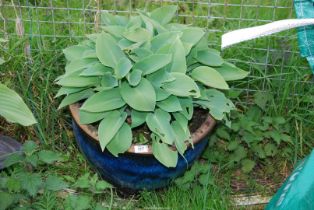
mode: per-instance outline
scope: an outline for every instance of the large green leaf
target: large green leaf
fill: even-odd
[[[155,91],[151,83],[146,79],[142,78],[142,79],[138,86],[134,87],[130,86],[126,81],[122,82],[120,89],[120,92],[123,99],[129,106],[136,110],[141,111],[153,111],[155,107],[156,101],[156,96]]]
[[[185,143],[186,140],[188,140],[186,133],[178,121],[175,121],[171,123],[171,126],[175,134],[176,138],[174,140],[175,145],[179,153],[183,156],[184,152],[186,151],[187,147]]]
[[[155,140],[153,140],[152,147],[154,157],[161,163],[167,167],[176,167],[178,160],[178,153],[177,151],[173,151],[168,145],[164,143],[159,143],[158,138]]]
[[[72,61],[76,60],[81,59],[84,55],[85,54],[91,51],[95,51],[93,49],[87,46],[81,45],[73,45],[75,46],[71,46],[63,50],[63,52],[67,60]]]
[[[55,97],[55,98],[59,97],[63,95],[68,95],[74,93],[79,92],[85,89],[84,87],[80,88],[72,87],[61,87],[57,93]]]
[[[83,124],[90,124],[101,120],[110,112],[90,112],[79,109],[81,110],[79,110],[80,122],[78,123]]]
[[[172,32],[167,32],[159,34],[153,37],[151,41],[151,48],[153,52],[157,52],[157,51],[165,46],[170,45],[175,42],[176,39],[182,35],[182,32],[176,31],[170,31]]]
[[[117,86],[118,86],[118,80],[111,74],[113,73],[107,72],[102,76],[101,81],[101,86],[97,88],[100,91],[105,90],[109,90]]]
[[[154,86],[156,94],[156,101],[159,102],[157,101],[162,101],[169,97],[171,94],[162,89],[158,87],[156,87]]]
[[[127,78],[128,81],[131,86],[137,86],[140,82],[142,77],[142,73],[144,73],[140,70],[136,69],[134,70],[128,74],[126,78]]]
[[[147,114],[147,112],[143,112],[137,111],[133,109],[131,112],[131,122],[132,120],[131,126],[132,128],[137,127],[141,125],[145,122]]]
[[[169,5],[170,6],[166,6],[160,7],[156,9],[151,12],[151,18],[157,21],[161,24],[164,25],[170,22],[175,15],[177,10],[177,6]]]
[[[207,49],[203,50],[197,51],[196,55],[194,57],[197,61],[201,63],[209,66],[213,66],[215,67],[220,66],[222,65],[224,61],[220,55],[216,50],[212,49]]]
[[[151,38],[151,34],[147,29],[141,28],[135,28],[137,29],[125,31],[123,35],[125,38],[133,42],[143,42],[147,41]]]
[[[36,120],[33,115],[24,102],[20,96],[14,91],[10,89],[4,85],[0,83],[0,115],[4,117],[7,121],[20,124],[24,126],[28,126],[36,123]]]
[[[156,29],[158,33],[162,33],[167,32],[167,29],[158,22],[153,19],[149,17],[145,14],[142,12],[140,12],[140,15],[142,19],[146,26],[147,30],[151,32],[152,34],[153,32],[154,27]]]
[[[173,54],[173,58],[170,69],[171,72],[175,72],[186,73],[187,69],[186,58],[184,50],[184,47],[180,39],[176,39],[174,42],[174,44],[172,46],[171,51]]]
[[[115,72],[115,76],[118,78],[116,79],[120,79],[124,77],[128,74],[132,67],[132,63],[131,62],[128,58],[124,57],[120,59],[117,65],[114,70]]]
[[[229,87],[228,85],[220,73],[218,72],[214,69],[210,67],[206,66],[202,66],[195,68],[190,74],[193,79],[200,82],[205,85],[211,87],[219,89],[229,89]]]
[[[98,77],[92,77],[80,76],[81,71],[77,71],[77,72],[72,73],[60,79],[56,84],[63,86],[70,87],[82,87],[97,86],[100,82],[100,78]]]
[[[124,113],[120,113],[119,111],[113,111],[109,113],[108,114],[100,123],[98,129],[98,135],[100,143],[101,149],[104,150],[105,148],[114,137],[124,123],[127,117],[127,113],[123,112]]]
[[[175,137],[175,134],[170,125],[170,121],[171,117],[170,114],[160,109],[158,109],[153,113],[149,113],[146,118],[146,123],[151,131],[155,134],[164,142],[170,145],[172,145],[173,142]]]
[[[133,68],[136,69],[142,70],[144,75],[150,74],[160,69],[170,63],[170,62],[172,58],[171,54],[154,54],[149,56],[148,56],[136,63]]]
[[[95,63],[86,67],[86,69],[81,72],[83,73],[80,73],[80,76],[102,76],[108,72],[111,72],[112,70],[111,68],[107,67],[102,64],[98,62],[96,63]]]
[[[113,15],[106,11],[102,11],[101,16],[101,24],[107,25],[111,26],[109,25],[115,25],[126,26],[126,25],[128,22],[128,18],[124,16],[114,15]]]
[[[60,104],[58,108],[59,109],[63,108],[64,107],[79,101],[87,98],[94,94],[95,93],[91,90],[93,89],[86,89],[88,90],[83,90],[83,91],[71,94],[65,97]]]
[[[120,93],[118,88],[113,88],[115,89],[101,91],[95,94],[86,100],[81,108],[81,110],[87,111],[90,112],[102,112],[117,109],[125,105],[125,103],[121,97]]]
[[[74,60],[67,64],[65,68],[66,74],[68,74],[84,69],[89,67],[100,62],[96,59],[90,58],[81,58],[79,57],[75,60]]]
[[[180,98],[180,103],[183,110],[183,111],[179,112],[183,115],[189,120],[191,120],[193,116],[194,109],[193,102],[192,98]]]
[[[192,78],[182,73],[172,72],[171,75],[172,76],[176,79],[175,80],[170,82],[164,83],[162,86],[163,89],[172,94],[178,96],[186,97],[188,96],[199,97],[200,95],[200,91],[197,85]]]
[[[187,28],[182,30],[183,33],[181,39],[184,44],[185,44],[186,50],[186,55],[189,54],[190,51],[193,46],[196,45],[205,34],[205,31],[203,29],[196,27],[189,27]]]
[[[103,26],[102,28],[104,31],[109,33],[114,36],[118,38],[122,38],[123,34],[125,30],[125,27],[116,25],[112,25],[108,26]]]
[[[230,63],[226,62],[224,63],[223,63],[221,67],[214,68],[222,75],[222,76],[225,80],[226,81],[239,80],[245,78],[250,73],[248,72],[243,70]]]
[[[170,74],[165,68],[160,70],[159,70],[149,75],[147,75],[147,79],[156,87],[161,87],[163,83],[174,81],[176,78]]]
[[[105,33],[102,33],[97,36],[96,45],[96,52],[97,56],[102,64],[110,67],[115,68],[121,58],[126,57],[124,53],[117,44],[116,42],[109,34]]]
[[[157,106],[167,112],[173,112],[182,111],[182,108],[179,100],[178,97],[172,95],[172,96],[169,97],[164,100],[157,102]]]
[[[132,143],[132,132],[131,128],[127,123],[123,123],[123,124],[121,127],[106,147],[111,153],[112,154],[117,157],[119,155],[117,154],[123,153],[129,149]]]

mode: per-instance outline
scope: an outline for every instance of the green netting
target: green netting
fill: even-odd
[[[314,153],[314,149],[312,154],[301,162],[282,186],[275,195],[267,206],[265,210],[310,210],[314,209]]]
[[[306,57],[310,65],[313,72],[314,74],[314,26],[308,26],[306,27],[300,27],[298,30],[298,37],[301,54],[304,57]],[[300,18],[314,18],[314,0],[295,0],[294,3],[295,8],[297,17]]]

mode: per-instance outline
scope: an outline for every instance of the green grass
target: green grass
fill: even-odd
[[[16,14],[13,6],[5,6],[0,9],[2,16],[7,19],[6,22],[0,19],[0,37],[8,37],[9,41],[0,52],[8,61],[0,67],[0,80],[20,93],[34,112],[39,123],[33,127],[25,128],[0,120],[0,133],[13,136],[22,141],[32,139],[42,144],[42,147],[52,148],[63,153],[71,153],[73,162],[63,166],[57,166],[50,169],[60,174],[76,177],[91,170],[76,148],[73,135],[70,126],[71,121],[68,110],[57,110],[60,99],[53,99],[59,87],[54,84],[55,77],[63,73],[65,62],[61,49],[78,42],[85,33],[92,33],[94,29],[93,23],[95,12],[88,10],[82,11],[83,3],[86,9],[97,9],[95,1],[80,1],[69,0],[69,5],[74,10],[50,9],[45,7],[49,6],[49,1],[29,0],[31,1],[20,1],[22,5],[37,4],[42,9],[20,7],[16,2],[15,7],[17,13],[23,15],[25,34],[22,38],[16,37],[15,24]],[[229,59],[241,67],[251,72],[250,76],[243,81],[239,81],[232,84],[234,88],[244,90],[238,103],[245,106],[252,103],[252,95],[257,91],[264,91],[273,93],[275,97],[273,104],[267,108],[267,114],[283,115],[293,127],[292,133],[294,141],[293,149],[294,155],[289,162],[294,164],[298,159],[307,155],[314,145],[313,129],[314,125],[313,97],[314,93],[314,85],[310,81],[311,72],[305,60],[299,56],[296,37],[296,31],[292,31],[238,45],[224,51],[224,57]],[[282,19],[294,16],[289,8],[278,8],[274,13],[272,8],[266,7],[246,7],[217,5],[208,10],[208,0],[197,3],[190,1],[182,1],[178,3],[180,10],[179,14],[188,16],[178,16],[175,21],[193,24],[211,29],[218,29],[219,31],[210,33],[210,40],[217,49],[222,32],[242,27],[251,26],[264,23],[249,20],[249,19],[270,20]],[[138,208],[159,207],[171,209],[231,209],[229,196],[232,194],[228,180],[233,175],[231,171],[227,176],[224,184],[218,181],[216,185],[205,188],[196,187],[189,191],[185,191],[175,186],[160,191],[144,192],[137,198],[120,199],[114,192],[113,203],[118,210],[124,206],[130,209]],[[125,10],[145,7],[144,0],[125,0],[109,1],[105,0],[101,6],[102,9],[117,10]],[[240,4],[273,6],[275,1],[269,0],[230,0],[230,4]],[[66,1],[52,1],[54,7],[67,8]],[[277,6],[290,7],[293,2],[284,0],[278,0]],[[152,2],[146,6],[149,10],[168,3]],[[110,202],[111,195],[109,191],[97,199]],[[28,42],[31,48],[31,58],[24,55],[24,49]],[[252,192],[256,191],[256,186],[250,183],[248,191]],[[207,20],[208,11],[213,16],[218,18]],[[224,3],[226,0],[216,0],[212,3]],[[11,1],[4,1],[4,5],[10,5]],[[224,172],[217,172],[218,176],[224,176]],[[246,178],[254,182],[254,178],[248,176]],[[265,49],[274,49],[269,54]],[[238,18],[244,19],[239,22]],[[83,24],[87,22],[92,24]]]

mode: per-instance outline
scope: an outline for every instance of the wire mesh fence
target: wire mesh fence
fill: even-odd
[[[29,54],[32,55],[39,51],[57,51],[70,44],[79,41],[87,34],[100,30],[99,24],[101,12],[106,11],[116,14],[129,16],[136,13],[138,9],[151,10],[160,6],[170,4],[179,6],[174,22],[192,24],[204,28],[209,31],[210,44],[215,48],[219,48],[221,35],[225,32],[235,29],[263,24],[276,20],[285,19],[294,17],[293,1],[285,0],[153,0],[149,1],[141,0],[10,0],[0,0],[0,36],[10,40],[27,39]],[[308,102],[312,100],[308,93],[314,89],[309,78],[311,72],[306,62],[300,56],[297,45],[297,31],[293,30],[268,37],[238,45],[224,51],[224,56],[244,69],[248,70],[252,73],[246,80],[233,83],[235,89],[244,90],[247,96],[246,103],[250,102],[251,93],[258,91],[273,91],[275,95],[280,95],[293,100],[295,96],[307,97]]]

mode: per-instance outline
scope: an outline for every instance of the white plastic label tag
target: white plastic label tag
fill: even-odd
[[[135,153],[147,153],[148,151],[148,145],[135,145],[134,147]]]

